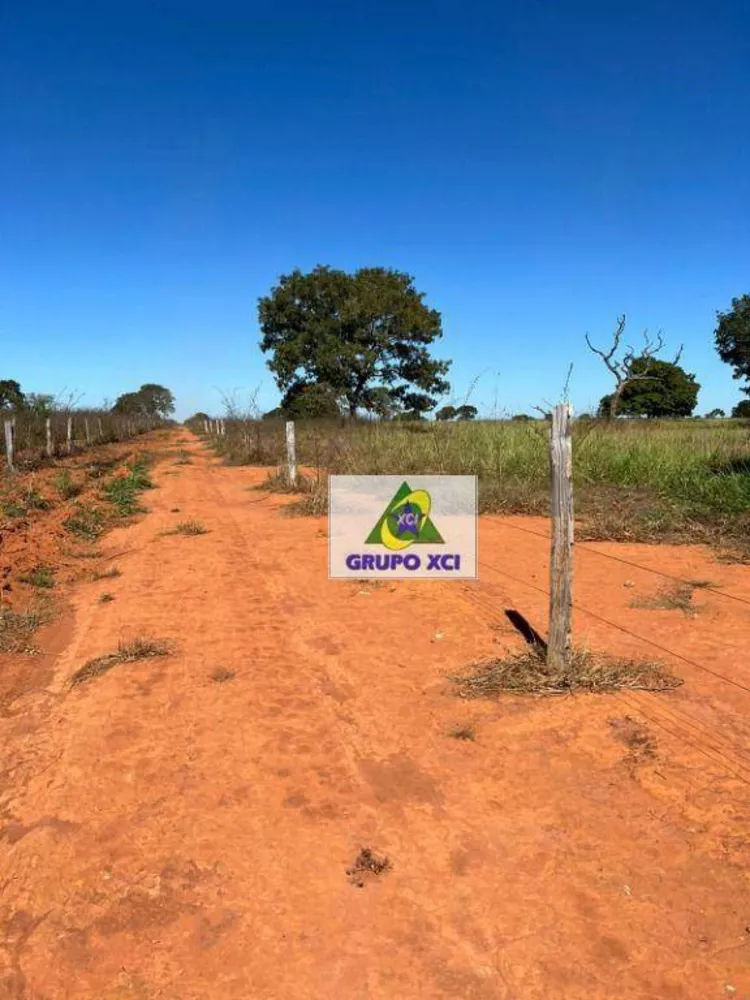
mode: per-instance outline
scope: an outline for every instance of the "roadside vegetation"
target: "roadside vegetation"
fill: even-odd
[[[581,538],[638,541],[698,541],[750,552],[750,423],[740,420],[624,420],[599,422],[576,420],[573,433],[573,466],[576,506]],[[297,459],[306,476],[297,489],[305,494],[301,502],[303,511],[323,515],[327,508],[327,474],[476,474],[479,478],[479,500],[481,513],[547,514],[549,507],[549,466],[546,421],[531,420],[435,422],[298,421],[296,425]],[[229,463],[270,466],[268,489],[290,490],[283,471],[285,456],[284,425],[277,421],[227,419],[225,436],[210,437],[211,446]]]

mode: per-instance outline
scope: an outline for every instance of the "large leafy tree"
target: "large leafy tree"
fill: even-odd
[[[631,367],[634,378],[624,387],[619,396],[617,413],[630,416],[663,417],[689,417],[695,408],[700,387],[693,374],[687,373],[678,365],[648,356],[633,359]],[[610,412],[614,395],[608,395],[601,400],[600,413],[607,416]]]
[[[20,385],[16,380],[8,379],[0,380],[0,410],[12,410],[24,408],[25,398]]]
[[[112,408],[113,412],[130,415],[145,415],[166,419],[175,409],[174,397],[170,390],[157,384],[143,384],[137,392],[131,392],[123,394],[117,398]]]
[[[308,274],[297,270],[281,277],[269,295],[258,300],[262,351],[271,355],[268,363],[280,390],[285,392],[298,381],[326,384],[353,417],[359,409],[380,414],[394,407],[419,416],[436,405],[435,397],[448,391],[449,385],[445,378],[450,363],[432,358],[427,348],[442,336],[441,313],[427,307],[408,274],[383,268],[361,268],[352,274],[320,265]]]
[[[746,380],[747,384],[741,388],[743,392],[750,395],[750,294],[732,300],[731,307],[726,313],[717,312],[717,326],[715,330],[715,344],[721,360],[731,365],[733,369],[733,378]]]
[[[731,414],[733,418],[741,418],[750,419],[750,400],[743,400],[733,407]]]

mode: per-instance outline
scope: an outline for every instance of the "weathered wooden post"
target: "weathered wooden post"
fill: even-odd
[[[571,407],[567,403],[556,406],[553,411],[550,439],[551,492],[552,532],[550,578],[550,614],[547,661],[550,669],[563,671],[568,667],[571,646],[572,592],[572,551],[574,539],[574,514],[572,472],[571,422]]]
[[[12,419],[6,419],[4,422],[5,446],[6,450],[6,460],[8,468],[12,473],[14,467],[14,424]]]
[[[67,421],[67,449],[68,453],[71,453],[73,448],[73,420],[72,416],[68,416]]]
[[[85,435],[87,446],[90,446],[91,442],[90,429],[89,425],[89,421],[87,417],[84,417],[84,423]]]
[[[47,417],[45,422],[46,442],[46,456],[51,459],[54,455],[54,447],[52,433],[52,422],[50,417]]]
[[[204,427],[204,432],[207,436],[209,433],[209,423],[208,419],[204,419],[203,423]]]
[[[293,486],[296,485],[297,479],[296,454],[295,426],[293,421],[286,421],[286,447],[288,472],[287,470],[289,484]]]
[[[103,426],[101,417],[97,417],[98,432],[100,441],[103,440],[104,434],[103,430]]]

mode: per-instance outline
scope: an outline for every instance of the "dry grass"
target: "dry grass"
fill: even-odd
[[[35,587],[45,589],[52,589],[55,585],[54,570],[48,567],[42,566],[37,566],[27,573],[20,576],[20,581]]]
[[[92,578],[97,581],[105,579],[111,579],[121,577],[121,572],[117,567],[113,567],[107,570],[95,571]]]
[[[694,585],[688,584],[676,584],[669,587],[665,587],[654,595],[647,597],[636,598],[632,601],[630,606],[634,608],[656,610],[680,610],[688,616],[694,616],[698,611],[692,603]]]
[[[198,521],[190,520],[178,524],[172,529],[162,533],[167,536],[174,535],[194,536],[201,535],[208,533],[208,529]]]
[[[215,682],[220,683],[225,683],[234,679],[237,674],[233,671],[222,667],[214,670],[211,675],[211,679]]]
[[[474,741],[476,738],[476,734],[474,730],[471,726],[457,726],[447,733],[447,737],[460,741]]]
[[[75,672],[70,679],[71,686],[75,686],[105,674],[118,665],[150,658],[166,656],[173,652],[173,644],[166,640],[154,639],[143,637],[137,637],[126,642],[121,642],[116,651],[90,660]]]
[[[584,692],[601,693],[624,689],[654,691],[666,691],[680,686],[683,682],[657,663],[645,663],[607,657],[584,650],[573,650],[567,668],[563,670],[552,670],[547,663],[544,649],[530,645],[524,652],[501,659],[492,659],[476,664],[471,675],[450,678],[457,686],[459,696],[465,698],[491,698],[502,693],[554,695]]]
[[[49,620],[49,613],[42,609],[31,610],[24,612],[16,612],[9,608],[0,609],[0,653],[32,653],[36,652],[31,640],[38,628]]]
[[[103,604],[111,602],[115,600],[115,596],[112,594],[107,592],[102,594],[99,598],[99,603]]]

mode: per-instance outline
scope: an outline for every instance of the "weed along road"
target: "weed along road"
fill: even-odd
[[[673,692],[557,697],[460,698],[450,679],[483,658],[524,646],[503,610],[516,609],[540,629],[546,616],[547,544],[512,524],[547,530],[541,519],[489,519],[481,524],[481,561],[509,574],[481,570],[478,582],[328,580],[326,519],[285,516],[292,498],[257,489],[268,469],[223,467],[197,438],[180,428],[163,438],[145,514],[103,536],[98,547],[120,576],[80,581],[67,594],[71,607],[37,637],[43,656],[26,658],[28,682],[3,701],[2,966],[0,997],[21,1000],[546,1000],[750,997],[750,894],[747,838],[750,710],[749,617],[743,604],[700,594],[698,614],[631,606],[634,596],[654,593],[654,579],[627,564],[577,555],[576,586],[581,605],[743,685],[734,687],[676,660],[669,664],[686,682]],[[747,567],[718,564],[706,550],[603,544],[599,548],[660,570],[717,580],[733,594],[750,598]],[[576,633],[594,648],[641,658],[650,651],[601,620],[579,618]]]

